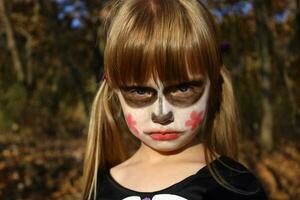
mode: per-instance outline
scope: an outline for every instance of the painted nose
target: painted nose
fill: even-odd
[[[174,116],[172,112],[171,111],[166,114],[161,114],[157,115],[154,113],[152,113],[151,118],[154,123],[157,123],[163,125],[167,125],[173,122],[174,120]]]

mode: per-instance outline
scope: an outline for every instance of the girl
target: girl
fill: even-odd
[[[238,156],[237,139],[237,119],[232,88],[228,72],[222,63],[216,29],[212,16],[200,1],[194,0],[117,0],[112,2],[107,24],[106,43],[104,54],[104,68],[105,76],[93,104],[89,128],[84,167],[84,184],[83,199],[118,200],[175,200],[226,199],[267,199],[261,184],[253,173],[236,160]]]

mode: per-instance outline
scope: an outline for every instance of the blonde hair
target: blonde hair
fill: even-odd
[[[236,192],[244,193],[226,182],[210,162],[219,155],[226,155],[237,160],[238,156],[237,134],[239,122],[236,113],[236,106],[231,82],[228,70],[224,67],[220,51],[217,33],[213,18],[207,9],[199,0],[117,0],[112,2],[107,6],[111,7],[106,26],[106,43],[104,53],[104,70],[107,77],[101,84],[93,103],[90,120],[84,164],[83,185],[83,199],[87,200],[97,196],[97,179],[98,171],[110,168],[128,159],[131,153],[125,147],[129,145],[125,141],[133,143],[129,135],[123,117],[120,113],[120,105],[113,91],[124,84],[133,83],[144,83],[151,78],[159,78],[164,84],[176,81],[185,81],[200,73],[207,74],[211,82],[208,112],[204,129],[203,142],[205,149],[205,158],[208,168],[215,179],[223,186]]]

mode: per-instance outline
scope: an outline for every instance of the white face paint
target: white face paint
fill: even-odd
[[[128,126],[132,133],[144,143],[149,146],[159,151],[172,151],[181,148],[190,142],[195,136],[204,120],[206,113],[210,86],[210,82],[208,78],[202,78],[204,79],[164,87],[160,81],[157,87],[152,78],[146,87],[133,86],[121,88],[117,93]]]

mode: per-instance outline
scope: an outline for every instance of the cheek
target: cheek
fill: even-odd
[[[139,131],[138,131],[136,126],[136,122],[131,113],[127,113],[125,116],[127,124],[129,128],[134,134],[138,136],[139,135]]]
[[[204,95],[194,107],[187,113],[187,117],[184,124],[186,128],[191,128],[191,130],[194,130],[199,127],[202,123],[204,119],[206,113],[208,96],[208,89],[207,89]]]
[[[189,119],[185,121],[185,126],[187,127],[191,127],[192,129],[193,130],[197,128],[202,122],[204,117],[204,111],[192,111],[189,116],[191,117]]]

